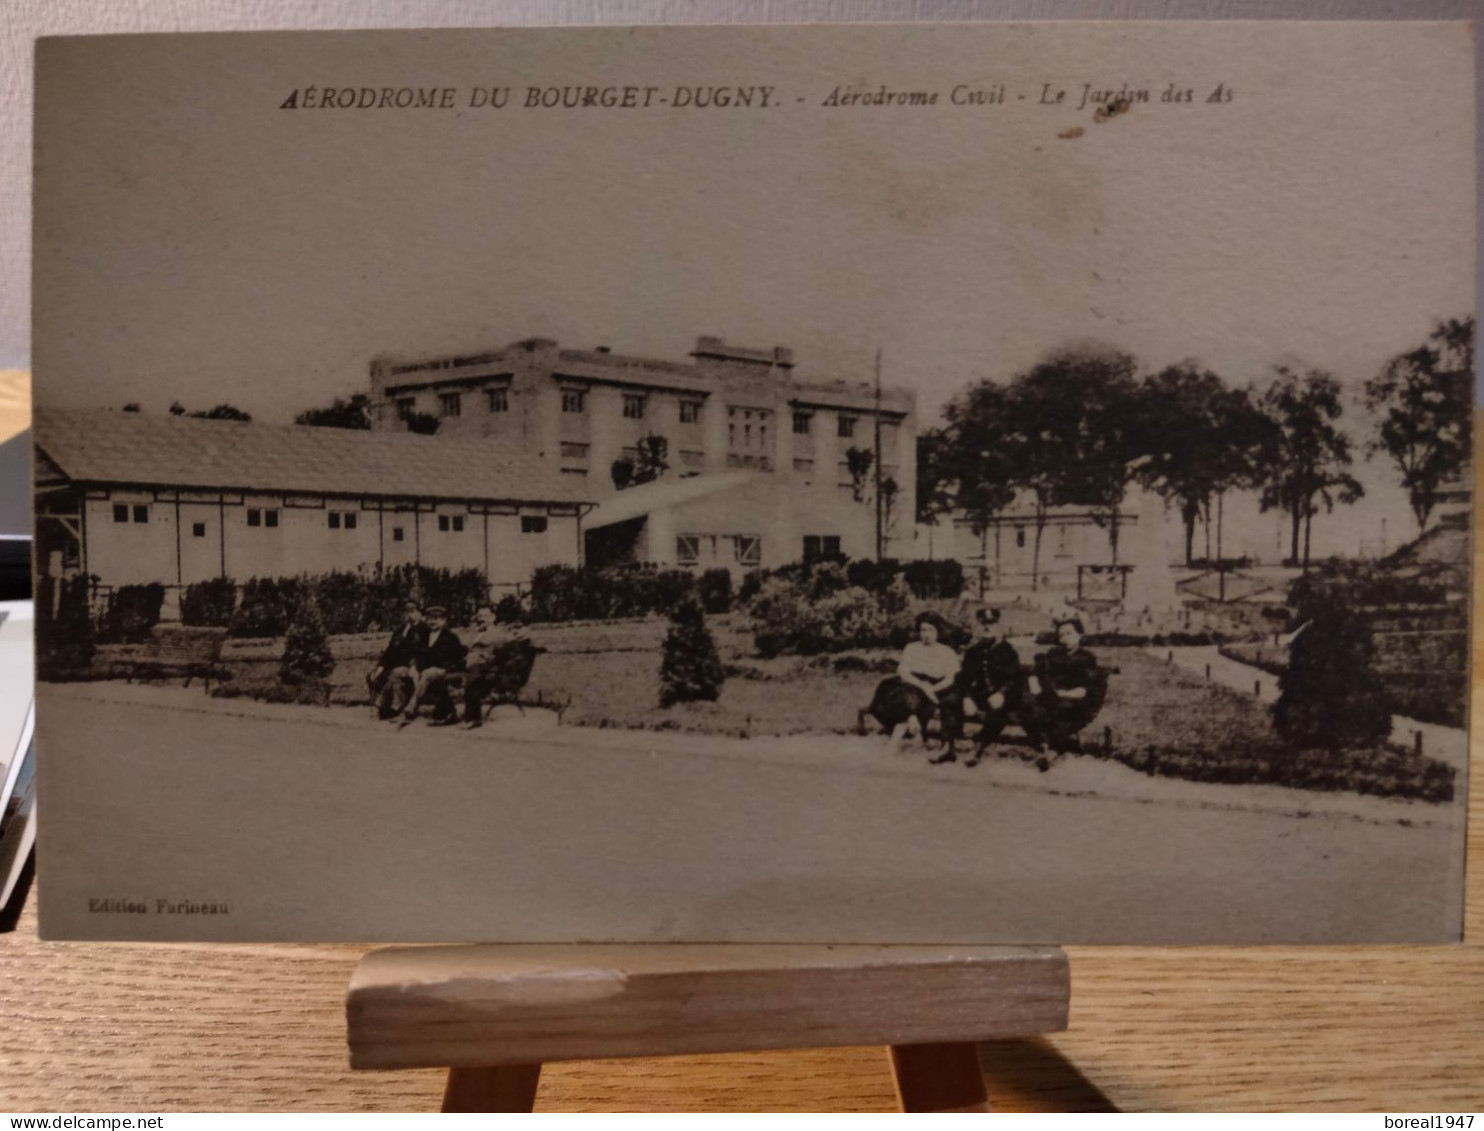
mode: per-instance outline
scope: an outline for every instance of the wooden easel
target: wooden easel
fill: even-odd
[[[486,945],[450,947],[396,947],[370,952],[357,967],[347,995],[347,1027],[353,1069],[449,1068],[444,1112],[531,1112],[543,1062],[873,1044],[889,1045],[901,1111],[988,1111],[976,1041],[1058,1032],[1066,1027],[1070,996],[1069,963],[1060,948],[1019,947],[721,945]]]

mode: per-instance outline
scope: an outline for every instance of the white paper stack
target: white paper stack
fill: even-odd
[[[35,837],[34,741],[33,606],[30,601],[0,602],[4,619],[0,623],[0,759],[0,851],[0,912],[7,907],[33,848]]]

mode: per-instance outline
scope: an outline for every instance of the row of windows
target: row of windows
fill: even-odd
[[[113,504],[113,520],[117,523],[148,523],[150,506],[146,504]],[[246,525],[250,527],[278,528],[280,513],[278,509],[247,508],[246,513]],[[330,510],[326,513],[327,527],[333,530],[354,530],[358,528],[358,512]],[[548,517],[527,515],[521,517],[521,533],[545,533],[548,528]],[[442,532],[463,532],[465,528],[465,516],[438,515],[438,529]],[[196,537],[206,537],[207,524],[203,522],[192,523],[192,534]],[[404,540],[404,527],[393,527],[393,541]]]
[[[622,398],[622,414],[625,419],[641,420],[646,418],[648,397],[641,394],[624,394]],[[569,414],[580,414],[586,411],[586,390],[564,389],[562,393],[562,412]],[[484,390],[489,413],[507,413],[510,408],[510,394],[506,387]],[[439,394],[439,415],[443,417],[458,417],[462,415],[463,395],[459,393]],[[679,403],[679,421],[683,424],[699,422],[702,404],[698,401],[684,400]],[[812,433],[813,412],[798,411],[793,414],[793,434],[806,436]],[[837,417],[837,435],[841,438],[854,438],[859,417],[842,414]],[[402,398],[395,402],[399,414],[406,416],[416,410],[415,398]],[[735,416],[738,410],[730,408],[729,415]],[[752,415],[751,410],[745,410],[748,417]]]
[[[732,556],[739,565],[750,568],[761,566],[761,537],[753,535],[709,535],[681,534],[676,537],[676,564],[683,566],[694,566],[700,564],[703,543],[710,554],[710,560],[720,560],[721,544],[729,542]]]

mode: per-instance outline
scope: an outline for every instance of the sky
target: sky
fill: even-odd
[[[415,37],[79,40],[44,56],[39,88],[34,363],[38,404],[208,407],[226,400],[271,421],[362,388],[371,356],[485,348],[532,336],[682,361],[700,333],[751,346],[792,346],[803,377],[867,379],[879,348],[886,382],[916,388],[924,424],[970,380],[1007,380],[1054,347],[1090,340],[1132,352],[1149,370],[1192,357],[1237,384],[1264,383],[1275,361],[1328,369],[1355,391],[1392,355],[1420,342],[1437,320],[1472,310],[1475,270],[1472,40],[1459,24],[1078,25],[1006,27],[698,30]],[[772,87],[767,110],[489,110],[465,106],[470,88],[575,84]],[[444,112],[280,109],[288,93],[309,86],[453,86],[459,108]],[[928,108],[824,106],[833,89],[996,89],[1004,83],[1009,104]],[[1101,123],[1080,101],[1084,86],[1148,88],[1156,100]],[[1193,92],[1182,106],[1157,101],[1168,87]],[[1068,101],[1046,106],[1043,91],[1061,89]]]

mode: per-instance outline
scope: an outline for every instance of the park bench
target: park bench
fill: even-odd
[[[200,678],[208,692],[211,678],[231,678],[219,663],[227,633],[226,627],[203,627],[171,625],[157,625],[150,629],[149,641],[137,646],[123,662],[126,666],[128,682],[184,676],[183,686],[188,687],[192,679]]]

